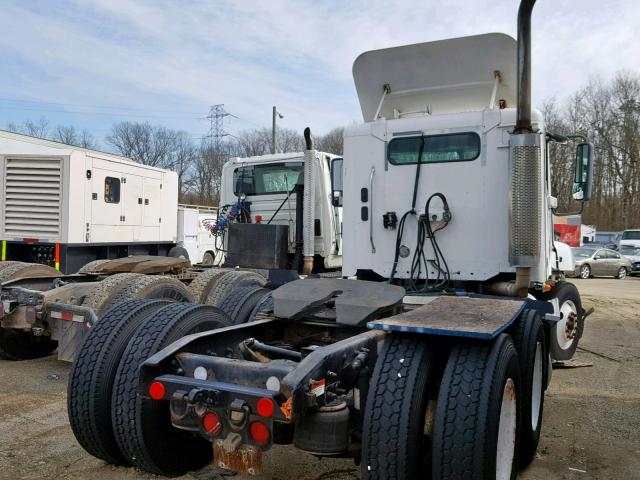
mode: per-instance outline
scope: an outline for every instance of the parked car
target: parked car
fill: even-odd
[[[621,245],[620,249],[620,253],[631,261],[632,266],[630,271],[628,273],[631,275],[640,275],[640,247],[633,246],[629,245]]]
[[[595,276],[614,276],[615,278],[622,279],[626,277],[628,273],[632,272],[632,263],[628,258],[613,250],[604,248],[593,248],[581,247],[579,248],[573,248],[572,251],[575,261],[575,265],[574,275],[586,279]]]

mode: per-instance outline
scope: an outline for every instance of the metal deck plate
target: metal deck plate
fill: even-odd
[[[525,305],[525,301],[518,299],[475,298],[463,296],[442,296],[427,304],[395,316],[370,322],[366,325],[370,328],[403,332],[411,332],[436,335],[465,337],[490,340],[494,338],[511,325],[520,314]]]
[[[274,313],[276,317],[294,320],[306,315],[310,315],[326,307],[327,303],[333,301],[335,305],[337,323],[348,325],[357,325],[370,319],[375,315],[391,308],[401,302],[405,294],[405,290],[401,287],[385,283],[353,280],[320,278],[314,278],[295,281],[286,284],[273,291]]]

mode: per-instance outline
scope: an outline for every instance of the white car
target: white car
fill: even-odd
[[[631,269],[629,273],[631,275],[640,275],[640,247],[633,246],[629,245],[621,245],[619,251],[620,254],[626,257],[630,260],[631,264]]]

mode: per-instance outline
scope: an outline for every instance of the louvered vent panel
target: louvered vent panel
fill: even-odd
[[[57,239],[60,235],[60,213],[62,197],[61,190],[61,160],[51,159],[33,159],[23,158],[17,159],[7,158],[5,166],[6,173],[4,197],[5,201],[4,230],[7,237],[14,237],[46,239]]]

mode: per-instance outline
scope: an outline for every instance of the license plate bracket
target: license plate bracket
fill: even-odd
[[[221,439],[213,443],[214,458],[214,462],[218,467],[241,473],[246,473],[250,475],[257,475],[261,474],[263,470],[262,459],[262,450],[257,447],[249,445],[242,445],[230,451],[224,447],[224,443]]]

